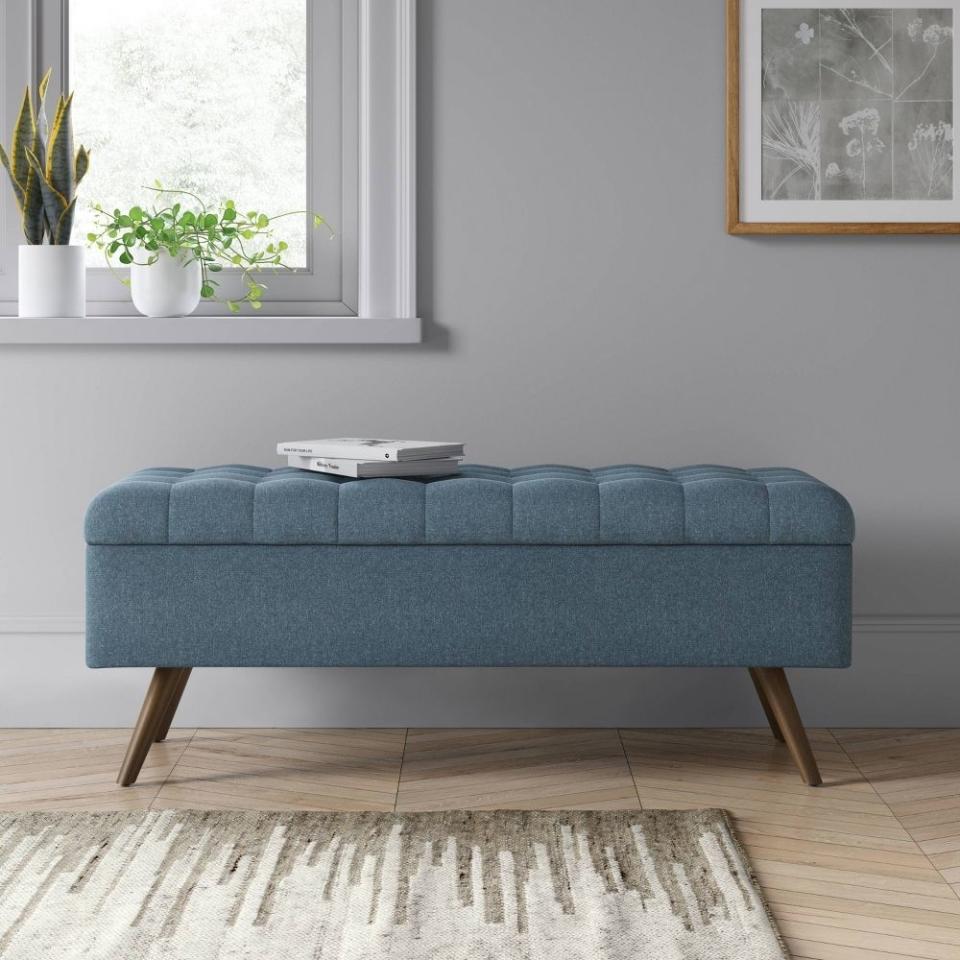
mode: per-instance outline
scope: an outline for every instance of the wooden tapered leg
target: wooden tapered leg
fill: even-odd
[[[161,742],[167,738],[184,691],[190,676],[192,668],[181,668],[173,690],[169,704],[157,731],[155,742]]]
[[[181,674],[181,668],[156,668],[153,675],[123,761],[117,781],[120,786],[129,786],[136,781],[148,752],[155,739],[160,726],[164,719]]]
[[[764,689],[756,674],[756,668],[749,668],[749,672],[762,707],[774,737],[780,742],[784,742],[784,737],[770,704]]]
[[[760,692],[761,700],[765,701],[804,780],[809,786],[816,786],[822,783],[822,779],[788,683],[784,670],[780,668],[758,667],[750,671]]]

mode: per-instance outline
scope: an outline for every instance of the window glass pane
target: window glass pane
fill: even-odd
[[[92,152],[90,169],[81,189],[75,237],[83,239],[90,230],[92,201],[110,209],[143,203],[149,183],[186,189],[213,203],[234,199],[240,209],[270,213],[304,210],[307,206],[306,51],[306,0],[70,0],[69,17],[70,84],[75,93],[75,135]],[[298,216],[281,220],[276,233],[290,244],[286,262],[295,267],[306,267],[306,218]],[[103,267],[102,253],[89,250],[89,264]]]

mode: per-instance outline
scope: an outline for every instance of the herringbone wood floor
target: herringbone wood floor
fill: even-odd
[[[816,790],[803,786],[785,750],[765,729],[731,730],[178,730],[152,749],[137,786],[123,790],[113,785],[129,732],[120,730],[0,730],[0,810],[195,807],[205,808],[430,810],[445,808],[512,808],[723,807],[730,811],[794,957],[822,960],[960,960],[960,730],[817,730],[810,734],[826,783]]]

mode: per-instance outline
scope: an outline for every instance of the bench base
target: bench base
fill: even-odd
[[[849,545],[709,545],[349,546],[177,545],[92,545],[87,552],[86,656],[89,667],[461,667],[604,666],[847,667],[851,656],[851,553]]]
[[[157,667],[154,672],[123,762],[117,781],[121,787],[135,784],[152,743],[164,740],[169,732],[192,669],[188,667]],[[810,786],[819,786],[822,780],[783,667],[753,667],[749,671],[774,737],[787,745],[804,781]]]

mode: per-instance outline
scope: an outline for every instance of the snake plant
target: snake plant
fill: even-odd
[[[0,145],[0,162],[8,172],[21,216],[22,229],[28,244],[37,245],[46,242],[57,245],[69,245],[76,203],[75,191],[89,167],[89,152],[81,145],[74,155],[73,146],[72,113],[72,94],[58,96],[53,122],[47,134],[47,122],[44,103],[51,74],[49,69],[38,85],[36,104],[29,84],[25,91],[14,130],[9,155]]]

